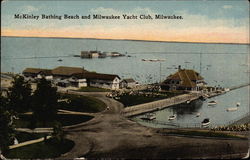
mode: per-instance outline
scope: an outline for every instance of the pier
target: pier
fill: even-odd
[[[239,85],[228,88],[231,90],[239,89],[240,88],[245,87],[250,85],[250,83],[246,83],[246,84]]]
[[[137,105],[132,106],[124,108],[121,114],[126,117],[131,117],[137,115],[138,115],[163,109],[171,106],[180,104],[185,103],[187,103],[187,101],[193,101],[198,99],[202,96],[204,96],[204,93],[200,92],[192,92],[190,93],[181,95],[165,99],[151,102]],[[207,98],[209,98],[221,95],[226,93],[228,91],[220,90],[216,90],[212,92],[210,92],[206,94]],[[250,85],[249,83],[244,84],[235,86],[229,88],[229,91],[237,89],[248,86]]]
[[[163,109],[167,107],[183,103],[187,103],[187,101],[192,101],[197,99],[202,95],[198,93],[188,93],[190,94],[185,94],[169,98],[152,102],[136,105],[124,108],[121,114],[125,116],[125,117],[129,117],[145,113]]]

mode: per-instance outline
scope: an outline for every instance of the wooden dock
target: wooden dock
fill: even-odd
[[[239,85],[228,88],[231,90],[239,89],[240,88],[245,87],[250,85],[250,83],[246,83],[246,84]]]
[[[204,94],[202,93],[196,92],[193,93],[185,94],[169,98],[161,100],[151,102],[137,105],[132,106],[124,108],[121,114],[126,117],[131,117],[137,115],[143,114],[148,112],[152,112],[154,111],[163,109],[171,106],[180,104],[185,103],[187,103],[187,101],[193,101],[198,99],[202,96],[204,96]],[[221,95],[226,93],[226,91],[219,90],[215,90],[217,91],[209,92],[210,93],[206,94],[208,99],[209,98]],[[249,83],[244,84],[235,86],[229,88],[229,91],[237,89],[248,86],[250,85]]]
[[[187,101],[192,101],[198,99],[201,95],[202,94],[194,93],[188,93],[190,94],[185,94],[169,98],[161,100],[151,102],[137,105],[132,106],[124,108],[121,114],[126,117],[129,117],[145,113],[163,109],[167,107],[183,103],[187,103]]]

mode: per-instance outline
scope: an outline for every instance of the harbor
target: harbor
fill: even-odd
[[[124,108],[121,114],[125,116],[126,117],[130,117],[138,115],[149,112],[152,112],[157,110],[161,110],[168,107],[184,103],[189,103],[193,101],[198,99],[202,99],[204,96],[204,94],[202,93],[197,92],[195,93],[191,93],[178,96],[161,100],[156,101],[138,105],[128,107]],[[215,91],[207,93],[206,96],[206,98],[210,98],[212,97],[219,96],[226,93],[227,91],[217,90],[215,90]],[[229,89],[229,91],[249,86],[250,84],[244,84],[242,85],[234,86]]]
[[[229,88],[233,86],[237,86],[249,83],[249,79],[248,66],[246,62],[249,58],[247,45],[209,44],[181,43],[167,43],[127,41],[72,39],[48,39],[28,38],[22,39],[16,38],[2,37],[3,42],[7,44],[2,49],[2,72],[8,72],[21,73],[24,69],[29,67],[51,69],[60,66],[84,67],[87,71],[94,71],[98,73],[117,74],[121,79],[132,78],[142,86],[155,83],[165,79],[169,75],[174,73],[178,68],[180,64],[183,68],[196,70],[203,76],[207,84],[215,88]],[[249,103],[248,93],[246,89],[236,89],[224,94],[217,95],[218,93],[209,91],[210,100],[214,100],[212,96],[216,99],[223,96],[216,106],[206,106],[207,102],[205,100],[204,105],[207,113],[206,117],[217,117],[223,123],[237,118],[249,111],[248,107]],[[165,103],[168,103],[173,106],[177,101],[170,103],[170,100],[160,100],[165,102],[158,106],[151,106],[143,112],[136,109],[137,114],[159,110],[163,111],[167,114],[158,120],[166,120],[163,118],[175,114],[172,112],[189,113],[188,108],[194,109],[192,115],[178,115],[175,121],[180,120],[182,124],[185,121],[193,121],[199,123],[205,118],[203,114],[194,121],[193,118],[201,107],[199,102],[191,101],[194,106],[179,107],[179,111],[176,107],[166,107]],[[93,59],[75,57],[72,55],[79,55],[81,51],[89,51],[97,46],[100,51],[110,51],[109,44],[113,45],[112,51],[117,51],[120,53],[128,53],[131,57],[125,56],[113,59],[111,58],[91,58]],[[29,43],[32,47],[38,39],[41,45],[37,46],[38,50],[35,53],[28,48],[22,47]],[[235,107],[235,103],[242,99],[240,110],[227,112],[226,109]],[[46,50],[38,48],[42,46],[50,46],[53,44],[62,47],[62,50],[56,50],[52,47],[47,47]],[[131,112],[126,112],[130,107],[121,112],[126,116],[134,115]],[[185,105],[185,101],[190,99],[189,95],[177,104]],[[222,104],[226,108],[218,112],[214,111],[219,109]],[[10,52],[10,48],[19,48],[19,53],[17,50]],[[190,94],[196,100],[200,95]],[[226,103],[235,99],[234,105]],[[165,60],[163,61],[142,61],[142,59],[147,60]],[[237,91],[237,95],[232,96],[231,92]],[[66,43],[73,44],[68,47],[63,46]],[[219,112],[224,114],[225,111],[225,116],[220,116]],[[81,44],[87,44],[88,47],[81,46]],[[56,61],[59,57],[62,61]],[[175,45],[179,46],[177,51]],[[187,117],[181,120],[180,117]],[[146,49],[144,49],[148,46],[152,46]],[[26,57],[34,57],[32,58],[24,58]],[[128,47],[133,45],[133,48]]]
[[[249,103],[248,99],[243,97],[239,99],[232,97],[237,97],[238,94],[244,92],[247,96],[249,93],[249,85],[245,85],[241,85],[232,87],[233,89],[223,94],[211,94],[213,96],[204,101],[200,100],[196,100],[188,104],[184,103],[177,105],[167,107],[162,110],[155,110],[150,113],[155,113],[156,119],[152,121],[144,121],[140,118],[144,116],[144,114],[133,116],[132,119],[137,122],[146,126],[157,128],[202,128],[201,123],[205,118],[209,118],[211,123],[209,124],[208,128],[219,127],[224,127],[233,125],[237,125],[249,123]],[[176,119],[170,122],[167,118],[174,114],[178,115]],[[213,105],[208,104],[212,101],[217,101],[217,104]],[[236,108],[236,111],[228,111],[229,108]],[[239,101],[241,103],[239,106]]]

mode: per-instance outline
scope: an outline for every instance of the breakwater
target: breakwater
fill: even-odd
[[[126,117],[129,117],[145,113],[150,112],[157,110],[160,110],[167,107],[183,103],[187,103],[188,101],[192,101],[197,99],[202,95],[198,93],[188,93],[190,94],[185,94],[169,98],[152,102],[136,105],[124,108],[121,114]]]
[[[206,95],[207,98],[218,96],[222,94],[224,94],[228,91],[222,90],[216,90],[216,89],[211,92],[205,94],[201,92],[192,92],[188,94],[185,94],[169,98],[161,100],[151,102],[137,105],[132,106],[124,108],[121,114],[126,117],[131,117],[137,115],[139,115],[145,113],[163,109],[171,106],[180,104],[199,99],[202,96]],[[235,86],[229,88],[229,91],[237,89],[248,86],[250,85],[249,83],[244,84]]]

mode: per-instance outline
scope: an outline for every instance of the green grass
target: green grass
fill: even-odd
[[[78,115],[62,114],[63,115],[59,114],[54,118],[64,126],[72,125],[80,123],[85,122],[93,118],[92,116]],[[21,115],[18,117],[20,117],[19,119],[14,121],[14,124],[16,128],[29,128],[30,124],[33,120],[32,119],[32,115]],[[41,122],[37,122],[36,125],[36,127],[53,127],[54,123],[53,122],[49,122],[44,126]]]
[[[168,98],[180,95],[188,93],[189,92],[177,90],[175,91],[164,91],[158,92],[164,95],[166,95],[167,99]]]
[[[154,92],[147,90],[143,90],[139,92],[143,92],[141,94],[133,95],[125,94],[121,96],[120,95],[120,99],[116,99],[120,102],[123,103],[125,107],[130,106],[146,103],[159,100],[176,96],[183,94],[187,93],[186,92],[180,91],[168,91]],[[149,96],[146,96],[147,95]]]
[[[164,96],[157,96],[153,97],[141,95],[130,95],[126,94],[119,97],[121,98],[117,100],[122,103],[123,103],[125,107],[130,106],[146,103],[162,99],[167,98]]]
[[[179,135],[194,136],[209,137],[227,138],[237,138],[244,139],[246,138],[234,135],[223,133],[211,131],[170,131],[163,134],[175,134]]]
[[[106,107],[105,103],[100,100],[96,99],[96,98],[84,96],[70,95],[61,95],[63,100],[65,97],[71,101],[68,103],[64,102],[60,102],[59,107],[61,109],[73,111],[84,112],[94,113],[98,112],[103,111]]]
[[[65,139],[63,142],[58,142],[54,139],[49,139],[45,142],[41,142],[25,146],[9,150],[9,152],[3,155],[7,158],[17,158],[24,159],[43,158],[55,158],[60,156],[60,155],[65,153],[69,151],[73,148],[74,144],[74,142],[70,140]]]
[[[112,90],[108,89],[93,87],[83,87],[81,88],[77,91],[86,92],[109,92]]]
[[[38,139],[42,137],[45,137],[43,136],[48,134],[42,133],[34,133],[20,132],[16,132],[15,137],[18,141],[18,143],[20,143],[31,140]]]

